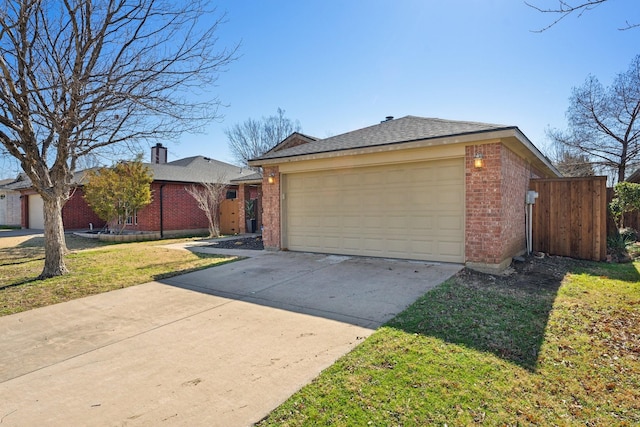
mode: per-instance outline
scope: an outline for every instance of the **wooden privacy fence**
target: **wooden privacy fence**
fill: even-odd
[[[578,178],[538,179],[530,181],[530,189],[538,192],[539,196],[533,206],[532,220],[532,247],[534,251],[543,252],[551,254],[598,261],[605,260],[607,251],[607,202],[606,177],[585,177]]]

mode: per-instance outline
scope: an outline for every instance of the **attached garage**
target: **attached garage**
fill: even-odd
[[[517,127],[481,123],[406,116],[324,139],[308,138],[307,142],[297,145],[285,140],[261,157],[250,161],[250,165],[263,167],[263,240],[265,248],[338,254],[462,263],[484,271],[500,270],[508,266],[512,257],[526,251],[525,197],[531,179],[560,176],[552,164]]]
[[[37,194],[28,195],[28,229],[44,229],[44,206],[43,201],[41,196]]]
[[[283,246],[291,250],[354,255],[455,262],[464,262],[464,158],[433,161],[288,174],[283,176],[283,225]]]

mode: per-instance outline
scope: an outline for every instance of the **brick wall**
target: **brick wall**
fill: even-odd
[[[152,202],[137,213],[137,224],[127,225],[124,230],[141,231],[161,231],[160,212],[161,186],[162,186],[163,212],[163,222],[162,227],[165,232],[196,230],[200,231],[208,228],[208,222],[206,216],[202,210],[198,208],[197,203],[193,197],[184,189],[191,184],[177,183],[167,183],[163,184],[156,182],[151,184]],[[82,198],[83,193],[81,189],[77,189],[63,208],[63,217],[65,229],[88,229],[91,221],[95,229],[104,226],[104,221],[100,220]],[[27,208],[28,199],[25,195],[23,199],[23,212],[28,212]],[[236,189],[234,185],[229,189]]]
[[[466,262],[471,263],[497,265],[522,252],[526,247],[525,214],[525,196],[532,173],[530,166],[521,158],[500,143],[466,146],[466,165]],[[476,153],[483,153],[484,167],[474,168],[474,158]]]
[[[466,225],[465,229],[466,245],[466,261],[479,263],[496,264],[500,262],[501,251],[501,219],[502,213],[501,190],[501,170],[502,160],[500,143],[475,146],[466,146],[465,151],[466,198]],[[484,168],[474,168],[474,158],[476,153],[482,153],[484,162]]]
[[[281,240],[280,231],[280,179],[279,168],[277,167],[265,167],[263,171],[262,199],[263,213],[262,211],[263,227],[263,242],[266,249],[279,249]],[[273,174],[273,183],[268,182],[269,176]]]
[[[24,192],[21,192],[21,197],[20,195],[21,203],[21,226],[26,229],[29,228],[29,218],[28,214],[29,212],[29,208],[28,193]]]
[[[65,230],[88,230],[91,223],[95,229],[100,229],[105,225],[105,221],[99,218],[87,203],[84,198],[84,194],[83,189],[79,187],[71,190],[71,196],[67,202],[63,205],[62,212],[63,222]]]
[[[526,232],[525,199],[531,177],[531,171],[529,165],[524,160],[503,145],[502,150],[502,201],[503,225],[501,239],[503,242],[501,257],[503,259],[521,254],[526,247]]]
[[[202,210],[198,208],[196,200],[185,190],[192,184],[178,183],[163,183],[154,182],[151,187],[152,195],[152,203],[140,211],[137,216],[138,221],[137,225],[127,227],[126,229],[134,230],[153,231],[161,231],[160,208],[160,203],[162,198],[162,228],[164,231],[179,230],[199,230],[208,228],[208,222],[206,216]]]

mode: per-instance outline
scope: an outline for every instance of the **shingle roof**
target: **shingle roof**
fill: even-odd
[[[254,176],[255,172],[248,168],[244,168],[216,160],[201,156],[195,156],[163,164],[159,164],[143,163],[152,169],[154,181],[182,182],[187,183],[214,182],[220,182],[229,183],[233,180]],[[30,188],[32,185],[30,180],[25,174],[21,174],[18,179],[3,186],[3,189],[17,190]],[[72,184],[81,185],[85,183],[87,173],[90,169],[75,172]]]
[[[512,126],[464,121],[454,121],[435,118],[426,118],[414,116],[407,116],[397,119],[384,121],[378,124],[364,128],[279,151],[266,153],[267,154],[252,160],[262,160],[297,156],[301,155],[321,153],[392,144],[450,136],[485,132],[516,128]]]
[[[213,159],[201,156],[195,156],[178,160],[164,164],[145,164],[153,170],[154,180],[161,181],[188,182],[194,183],[205,182],[221,182],[228,183],[232,180],[244,178],[254,174],[253,170],[233,165]]]
[[[247,182],[262,181],[263,177],[262,173],[258,172],[253,173],[239,178],[235,178],[230,181],[233,183],[240,183]]]

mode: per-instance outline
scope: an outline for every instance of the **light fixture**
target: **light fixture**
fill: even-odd
[[[474,157],[474,167],[476,168],[480,168],[484,167],[484,162],[482,153],[476,153]]]
[[[267,180],[269,184],[273,184],[275,181],[275,173],[271,172],[268,177]]]

